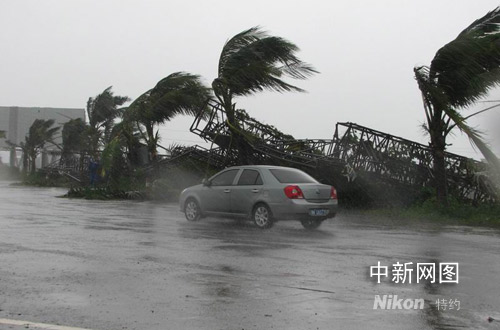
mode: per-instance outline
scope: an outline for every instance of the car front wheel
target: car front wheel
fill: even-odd
[[[309,229],[314,229],[318,228],[321,224],[323,220],[313,219],[304,219],[306,220],[301,220],[301,223],[304,228]]]
[[[268,206],[264,204],[257,204],[254,208],[252,214],[252,218],[257,227],[263,229],[272,227],[273,223],[272,215],[270,210]]]
[[[196,221],[200,219],[201,217],[201,211],[199,206],[196,200],[192,199],[190,199],[186,201],[186,203],[184,209],[185,216],[188,221]]]

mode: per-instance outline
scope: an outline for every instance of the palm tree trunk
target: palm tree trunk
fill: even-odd
[[[447,182],[446,169],[445,164],[444,149],[440,148],[433,148],[432,154],[433,156],[433,164],[434,182],[436,190],[436,196],[439,204],[443,206],[448,206],[448,195]]]
[[[145,124],[147,137],[148,141],[147,140],[148,150],[152,163],[156,162],[158,157],[157,152],[156,141],[154,132],[154,128],[153,124]]]
[[[239,157],[238,158],[238,165],[249,165],[253,164],[253,160],[251,152],[251,148],[252,148],[242,134],[238,132],[235,139],[237,143],[236,145],[238,152]]]
[[[236,119],[234,106],[231,102],[231,98],[227,99],[225,97],[225,103],[223,106],[226,112],[227,118],[229,125],[229,130],[232,136],[232,145],[228,148],[236,148],[238,155],[237,161],[238,165],[247,165],[252,164],[250,146],[241,133],[241,128],[239,124]]]
[[[84,163],[86,155],[84,152],[80,152],[79,157],[79,171],[80,173],[84,173],[85,170],[87,170],[87,168],[84,168]]]
[[[30,173],[33,174],[36,172],[36,153],[31,155],[31,168]]]
[[[441,119],[440,111],[435,111],[433,118],[433,122],[429,123],[429,130],[431,141],[431,152],[433,159],[433,166],[434,184],[436,191],[436,195],[438,203],[443,206],[448,206],[448,193],[446,169],[445,153],[446,143],[446,131],[443,126],[444,124]]]
[[[23,165],[22,172],[23,176],[27,176],[26,175],[28,171],[29,163],[29,158],[28,153],[24,150],[23,149],[22,162],[22,167]]]

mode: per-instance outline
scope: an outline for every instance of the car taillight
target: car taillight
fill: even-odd
[[[331,189],[330,198],[333,199],[337,199],[337,192],[336,190],[332,185]]]
[[[284,192],[287,197],[291,199],[302,199],[304,198],[303,194],[301,190],[298,186],[294,185],[289,185],[284,188]]]

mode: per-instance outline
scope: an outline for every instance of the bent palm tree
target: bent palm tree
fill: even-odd
[[[110,135],[115,119],[121,115],[121,109],[117,108],[130,100],[127,96],[115,96],[112,91],[112,85],[94,98],[90,97],[88,101],[86,110],[89,121],[89,125],[87,135],[89,140],[88,143],[92,157],[96,158],[100,147],[108,143],[110,139]]]
[[[467,125],[465,119],[459,112],[485,97],[490,90],[500,84],[500,6],[474,22],[459,34],[456,39],[442,47],[436,54],[429,67],[423,66],[414,69],[415,77],[422,94],[428,130],[433,159],[433,168],[438,201],[443,205],[447,205],[447,183],[445,165],[445,159],[446,139],[452,128],[457,127],[468,136],[471,141],[482,153],[488,162],[494,167],[496,171],[500,171],[500,164],[497,158],[482,139],[479,131]]]
[[[233,98],[239,96],[245,96],[266,90],[281,92],[305,92],[300,88],[292,85],[282,80],[285,76],[296,79],[305,79],[318,72],[310,65],[301,61],[295,54],[300,50],[296,45],[282,38],[268,35],[258,27],[253,27],[236,35],[226,42],[221,53],[218,65],[218,77],[213,81],[212,86],[215,95],[226,113],[230,130],[235,142],[242,163],[247,163],[251,161],[245,147],[245,143],[240,132],[239,126],[235,116],[236,110]]]
[[[54,143],[53,141],[55,137],[54,135],[59,131],[60,127],[51,127],[54,125],[55,121],[51,119],[50,120],[36,119],[30,127],[24,143],[21,143],[21,147],[23,151],[23,165],[27,165],[27,160],[29,157],[31,164],[31,173],[35,173],[36,169],[36,159],[38,155],[44,147],[46,143]],[[23,169],[24,172],[27,169]]]
[[[155,130],[155,126],[170,120],[177,115],[196,115],[206,106],[210,96],[210,89],[204,86],[201,82],[199,76],[183,72],[177,72],[169,75],[158,82],[156,86],[141,95],[128,107],[124,116],[124,120],[136,122],[142,138],[148,146],[149,153],[153,161],[157,159],[157,147],[159,139],[158,129]],[[145,132],[141,129],[140,124],[144,128]]]

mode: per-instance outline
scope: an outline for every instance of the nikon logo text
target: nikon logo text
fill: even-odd
[[[391,310],[389,309],[398,310],[403,310],[401,309],[408,310],[415,309],[415,310],[424,308],[424,299],[404,299],[400,298],[396,295],[375,295],[373,309],[380,309]]]

